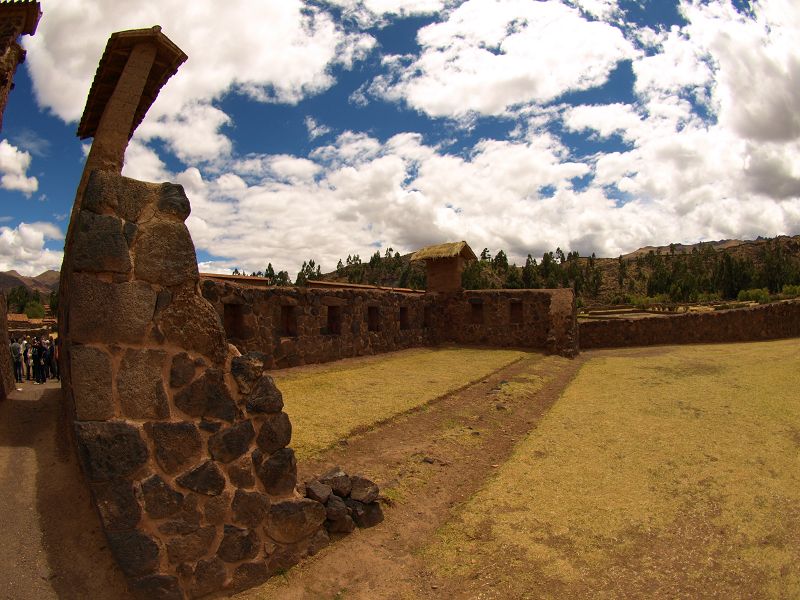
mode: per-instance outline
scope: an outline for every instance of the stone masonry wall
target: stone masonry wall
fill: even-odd
[[[66,312],[61,326],[65,400],[72,414],[80,459],[113,554],[135,593],[147,599],[196,597],[222,589],[231,590],[252,586],[327,544],[325,505],[296,493],[296,461],[290,448],[291,426],[280,395],[258,356],[242,356],[227,343],[222,323],[213,306],[200,295],[195,249],[185,223],[191,207],[180,185],[143,183],[106,171],[92,171],[67,240],[62,276],[69,292],[63,299]]]
[[[490,290],[421,295],[373,290],[290,288],[256,288],[208,278],[201,281],[202,293],[214,306],[225,326],[229,341],[243,351],[257,351],[265,354],[265,362],[271,369],[337,360],[342,358],[449,342],[490,346],[532,348],[570,356],[575,355],[577,338],[573,293],[569,290]],[[482,319],[477,320],[478,309]]]
[[[0,291],[0,400],[6,398],[9,393],[15,389],[15,379],[13,366],[13,362],[10,351],[10,344],[7,315],[7,303],[5,295]]]
[[[774,339],[800,336],[800,302],[792,301],[749,308],[638,319],[613,319],[580,323],[579,327],[580,349],[637,346],[700,343],[725,343]]]

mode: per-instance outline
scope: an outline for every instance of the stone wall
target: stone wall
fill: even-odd
[[[62,349],[63,390],[72,418],[80,459],[112,551],[135,593],[147,599],[196,597],[221,589],[238,589],[258,583],[328,543],[325,505],[296,493],[296,461],[289,442],[292,430],[280,396],[258,356],[242,356],[227,343],[223,324],[213,306],[200,293],[195,250],[185,222],[191,207],[180,185],[150,184],[125,178],[113,172],[93,171],[75,212],[75,221],[69,230],[62,273],[63,288]]]
[[[424,295],[372,290],[252,287],[208,278],[201,282],[202,293],[214,306],[225,327],[229,340],[241,350],[265,353],[265,364],[272,368],[278,368],[331,361],[343,358],[449,342],[490,346],[531,348],[571,356],[576,353],[576,323],[572,290],[490,290]]]
[[[699,343],[719,343],[764,340],[800,336],[800,301],[792,301],[749,308],[638,319],[614,319],[582,322],[579,326],[580,349],[616,347]]]
[[[14,374],[13,363],[10,352],[10,342],[8,330],[7,311],[7,304],[5,295],[0,291],[0,399],[6,398],[9,393],[15,389],[15,378]]]

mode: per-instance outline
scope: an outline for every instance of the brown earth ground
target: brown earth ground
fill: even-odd
[[[585,360],[530,355],[493,373],[474,385],[429,403],[421,409],[400,416],[372,430],[356,436],[314,460],[300,465],[300,480],[306,480],[334,465],[342,465],[348,472],[364,474],[378,482],[386,496],[386,521],[372,529],[358,531],[340,540],[303,564],[257,588],[235,596],[240,600],[267,598],[284,600],[320,598],[454,598],[446,582],[432,574],[419,550],[432,541],[436,532],[511,454],[517,441],[526,435],[555,402]],[[505,394],[504,389],[524,383],[526,394]]]
[[[5,400],[0,401],[0,532],[0,600],[47,600],[56,598],[73,600],[124,600],[129,598],[122,574],[118,571],[108,550],[67,434],[60,403],[62,397],[58,381],[50,381],[40,386],[25,381]]]

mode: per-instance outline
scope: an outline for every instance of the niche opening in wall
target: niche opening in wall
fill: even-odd
[[[512,300],[510,304],[510,323],[514,324],[518,324],[523,323],[523,306],[522,302]]]
[[[484,306],[482,302],[470,302],[470,323],[474,325],[482,325],[484,322]]]
[[[327,320],[326,333],[332,335],[340,335],[341,331],[342,311],[340,306],[327,306]]]
[[[232,339],[244,339],[246,336],[246,326],[244,320],[244,307],[240,304],[226,304],[223,305],[223,323],[227,338]]]
[[[429,328],[433,326],[433,307],[429,305],[425,305],[423,311],[423,328]]]
[[[367,313],[367,320],[368,330],[374,332],[379,331],[379,321],[380,315],[378,306],[368,306]]]
[[[290,305],[281,305],[280,318],[279,335],[282,337],[297,337],[297,307]]]
[[[399,310],[399,322],[401,330],[406,330],[410,328],[408,314],[408,307],[402,305]]]

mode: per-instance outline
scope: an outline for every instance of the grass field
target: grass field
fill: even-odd
[[[496,598],[800,598],[800,341],[790,340],[776,342],[596,352],[534,432],[518,445],[512,458],[458,513],[423,552],[435,574],[457,581],[467,597]]]
[[[429,349],[423,348],[385,355],[375,358],[342,362],[286,372],[274,372],[273,376],[284,397],[286,411],[290,416],[293,426],[292,446],[300,458],[307,458],[353,433],[367,428],[401,413],[417,407],[484,377],[488,374],[527,355],[522,351],[454,348]]]

